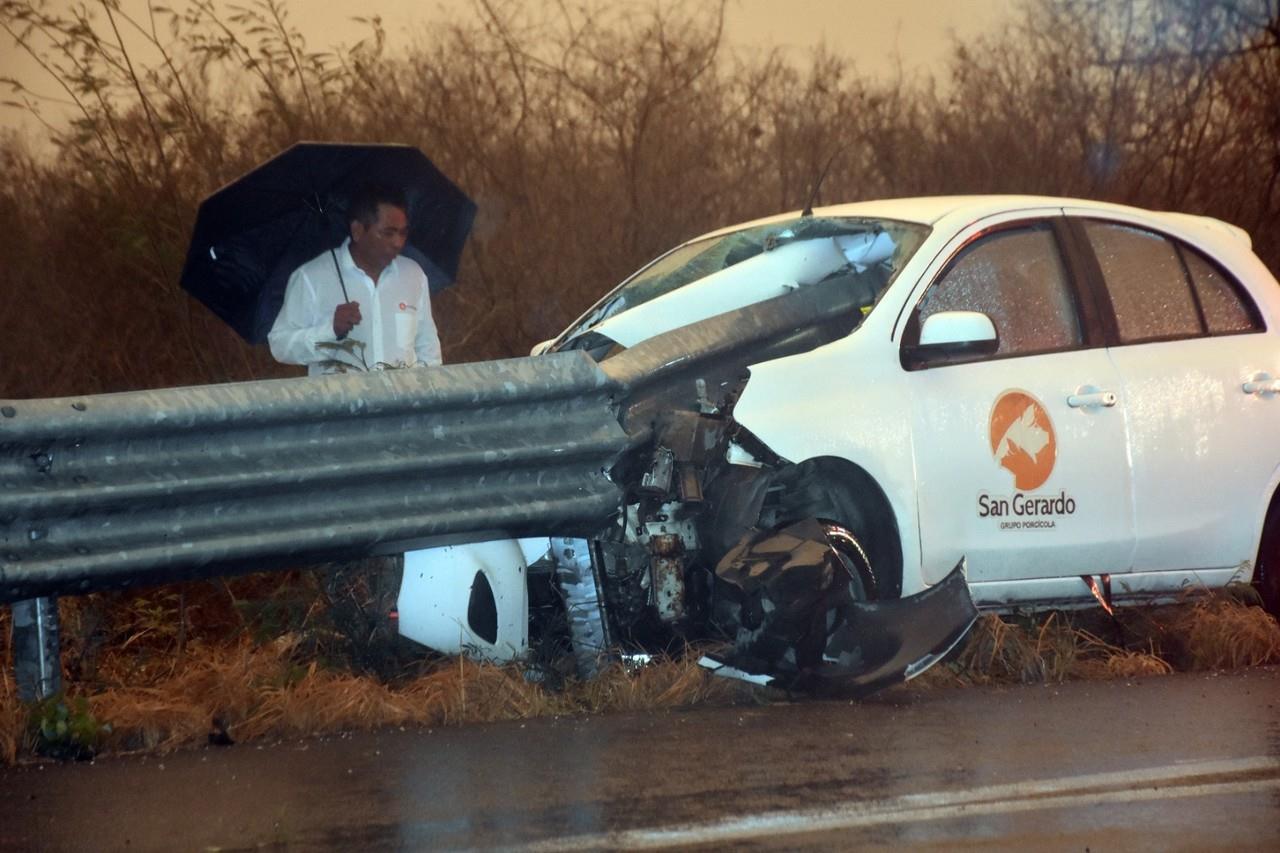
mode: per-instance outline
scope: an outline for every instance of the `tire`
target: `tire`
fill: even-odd
[[[714,618],[724,636],[733,641],[732,663],[743,670],[773,675],[787,687],[809,688],[814,673],[820,670],[829,635],[846,619],[845,610],[851,602],[868,600],[876,581],[866,551],[851,530],[832,522],[809,519],[752,536],[727,556],[717,569],[717,591]],[[777,547],[799,542],[796,548]]]
[[[1280,502],[1273,502],[1267,516],[1255,565],[1254,583],[1265,609],[1280,622]]]
[[[873,573],[867,592],[870,598],[898,598],[901,594],[902,559],[897,525],[887,500],[873,479],[858,467],[840,460],[820,457],[778,471],[775,481],[782,488],[772,515],[768,506],[761,518],[761,526],[777,526],[807,518],[833,523],[849,531],[864,551]]]
[[[768,496],[759,507],[756,523],[738,536],[717,565],[712,617],[719,634],[733,643],[732,664],[747,671],[774,675],[783,686],[812,691],[837,686],[839,679],[817,675],[831,670],[823,661],[830,637],[846,620],[850,602],[900,597],[901,591],[901,551],[896,522],[883,492],[867,473],[853,464],[835,458],[816,458],[775,471],[768,483]],[[823,553],[801,555],[796,540],[808,542]]]

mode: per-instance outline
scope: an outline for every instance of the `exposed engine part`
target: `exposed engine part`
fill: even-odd
[[[655,421],[655,431],[662,446],[671,450],[676,461],[702,467],[718,459],[717,448],[721,443],[726,423],[723,419],[694,411],[670,410],[662,413]]]
[[[607,613],[618,639],[625,639],[631,634],[631,628],[644,620],[649,608],[650,577],[648,571],[648,551],[646,547],[634,541],[601,540],[596,543],[603,583]]]
[[[650,570],[655,611],[663,622],[670,623],[682,620],[686,614],[685,563],[684,547],[680,536],[673,534],[660,534],[650,538]]]
[[[571,538],[558,538],[553,540],[552,552],[556,563],[556,578],[563,593],[573,649],[579,673],[584,678],[594,676],[599,670],[602,659],[611,645],[608,623],[601,594],[596,560],[592,556],[590,540]]]
[[[700,470],[690,465],[680,464],[676,467],[677,474],[677,497],[686,504],[699,504],[703,502],[703,490]]]
[[[677,500],[658,505],[650,510],[643,504],[631,504],[626,509],[626,540],[649,548],[651,538],[667,534],[674,534],[681,538],[685,552],[695,551],[700,547],[697,526],[698,514]]]
[[[652,463],[648,471],[643,475],[637,490],[643,494],[655,496],[667,496],[671,490],[675,457],[672,451],[660,446],[654,451]]]
[[[699,541],[696,523],[699,511],[677,501],[658,503],[650,498],[626,506],[620,538],[597,541],[600,570],[605,583],[606,606],[611,626],[616,629],[616,639],[628,641],[658,625],[682,631],[703,614],[709,597],[710,572],[698,565]]]

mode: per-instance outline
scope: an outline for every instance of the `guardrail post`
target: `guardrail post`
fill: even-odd
[[[53,597],[41,597],[12,603],[12,642],[17,689],[20,700],[28,703],[44,699],[61,691],[60,641],[59,636],[57,599]]]
[[[552,538],[552,553],[556,563],[556,577],[564,597],[572,644],[580,677],[587,678],[595,676],[600,670],[603,658],[608,654],[611,644],[608,622],[601,593],[597,564],[592,555],[591,544],[587,539],[564,538]]]

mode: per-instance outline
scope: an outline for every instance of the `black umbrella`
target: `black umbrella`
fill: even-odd
[[[205,199],[200,205],[182,274],[182,286],[251,343],[264,342],[282,303],[287,279],[295,268],[321,253],[339,245],[348,234],[347,202],[366,183],[390,184],[404,189],[409,205],[410,232],[404,252],[426,270],[433,294],[452,283],[477,207],[415,147],[405,145],[298,143]]]

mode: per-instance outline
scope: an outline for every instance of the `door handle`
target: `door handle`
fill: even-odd
[[[1103,391],[1095,389],[1090,386],[1079,388],[1076,393],[1068,396],[1067,401],[1069,407],[1076,408],[1105,407],[1109,408],[1115,406],[1118,400],[1117,394],[1112,391]]]
[[[1242,384],[1242,389],[1245,394],[1257,395],[1280,394],[1280,379],[1274,378],[1264,372],[1255,375]]]

